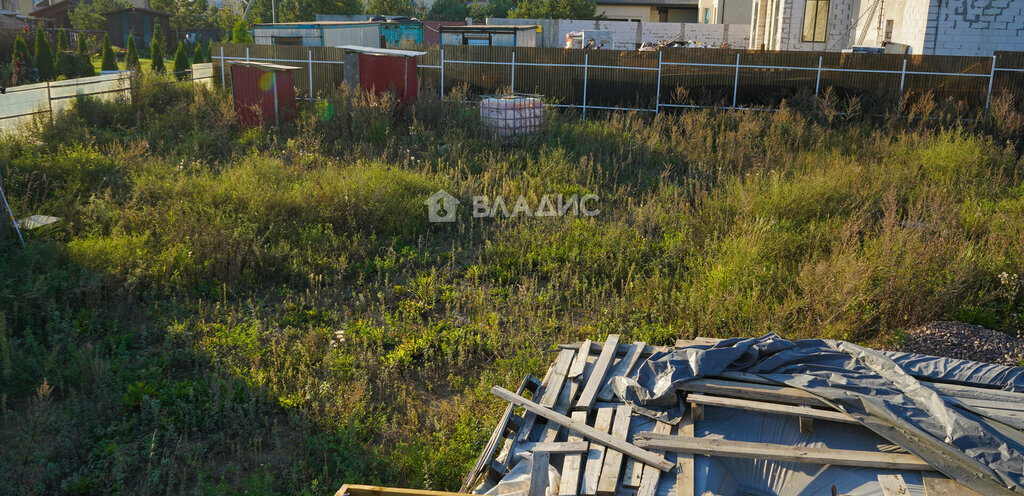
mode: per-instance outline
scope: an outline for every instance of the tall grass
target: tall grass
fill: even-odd
[[[147,77],[127,102],[78,101],[75,110],[0,141],[1,173],[15,213],[60,215],[60,228],[32,236],[26,250],[8,246],[0,257],[0,374],[3,493],[331,493],[345,481],[454,489],[484,442],[501,405],[486,393],[491,384],[513,386],[526,373],[541,374],[550,359],[542,351],[557,343],[621,333],[626,339],[666,345],[681,337],[755,335],[774,330],[785,336],[841,338],[878,346],[899,338],[902,330],[939,317],[966,320],[1010,332],[1021,329],[1024,301],[1016,275],[1024,272],[1023,118],[1007,99],[994,99],[992,114],[962,121],[938,103],[886,118],[860,117],[856,101],[802,100],[768,112],[696,111],[652,117],[620,112],[585,121],[572,114],[551,113],[537,139],[502,142],[481,131],[472,108],[426,96],[415,105],[340,90],[279,129],[236,129],[229,98],[218,91]],[[470,205],[472,195],[538,198],[544,195],[599,194],[599,216],[474,219],[464,210],[455,224],[430,224],[422,201],[441,188]]]

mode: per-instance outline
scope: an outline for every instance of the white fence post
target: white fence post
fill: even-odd
[[[224,50],[223,46],[220,46],[220,61],[222,77],[222,84],[221,88],[223,89],[226,85],[226,66],[224,56]]]
[[[515,65],[516,53],[514,48],[512,52],[511,67],[511,82],[510,86],[511,90],[511,93],[515,94]]]
[[[908,59],[904,58],[902,66],[900,83],[899,94],[899,101],[898,110],[902,108],[903,98],[903,93],[905,81],[907,60]]]
[[[246,61],[248,64],[250,57],[250,49],[247,45],[246,49],[246,53],[245,58],[246,56]]]
[[[738,80],[740,65],[740,53],[737,53],[736,58],[735,68],[734,83],[734,87],[732,105],[732,109],[735,109],[737,100],[738,84]]]
[[[589,54],[585,52],[584,69],[583,93],[582,112],[582,117],[584,121],[586,118],[587,88],[588,76],[588,60]]]
[[[440,50],[440,96],[443,100],[444,94],[444,51],[442,47]]]
[[[989,110],[992,91],[997,59],[996,55],[993,55],[988,87],[985,108]]]
[[[311,49],[308,50],[309,80],[309,95],[310,101],[314,99],[313,74],[313,63]]]
[[[822,56],[819,56],[815,88],[815,96],[819,93],[821,74],[822,68]]]
[[[660,92],[662,73],[662,51],[658,50],[659,58],[657,81],[656,92],[655,107],[655,114],[659,113],[660,109]]]

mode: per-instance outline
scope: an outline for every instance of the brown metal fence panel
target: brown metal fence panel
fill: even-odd
[[[1010,92],[1021,105],[1020,89],[1024,87],[1024,52],[997,52],[993,68],[993,57],[976,57],[820,52],[772,52],[749,50],[666,48],[652,52],[608,50],[567,50],[562,48],[445,46],[418,57],[421,92],[436,91],[448,96],[455,88],[466,87],[468,97],[511,91],[541,95],[550,105],[595,108],[618,108],[653,111],[681,106],[708,107],[769,107],[802,94],[821,94],[828,91],[840,99],[856,97],[862,102],[864,112],[888,112],[901,103],[907,109],[929,93],[936,102],[952,102],[967,110],[985,108],[992,96]],[[215,44],[213,49],[215,81],[229,83],[230,74],[223,75],[223,65],[234,60],[270,61],[299,68],[295,75],[297,93],[304,98],[321,96],[344,82],[343,49],[329,47]]]

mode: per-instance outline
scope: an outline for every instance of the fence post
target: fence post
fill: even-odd
[[[246,61],[248,64],[250,57],[250,50],[248,46],[246,48]]]
[[[817,72],[815,90],[815,96],[819,93],[821,73],[822,67],[822,56],[819,56],[819,60],[817,70]]]
[[[657,80],[655,105],[655,109],[656,115],[660,110],[660,92],[662,73],[662,55],[663,51],[659,50],[659,59]]]
[[[989,81],[985,106],[986,110],[989,109],[992,91],[995,72],[996,70],[997,55],[993,55]]]
[[[47,99],[50,119],[51,121],[51,127],[54,123],[54,117],[52,101],[51,87],[50,82],[47,82]]]
[[[906,69],[907,61],[904,57],[903,61],[901,73],[901,79],[900,81],[898,111],[902,108],[903,98],[903,93],[906,73]]]
[[[589,55],[585,50],[584,71],[583,92],[582,113],[582,117],[584,121],[586,118],[586,111],[587,93],[588,71],[588,59]]]
[[[512,52],[511,71],[511,82],[510,87],[511,89],[511,93],[515,94],[515,63],[516,53],[514,48]]]
[[[738,80],[740,64],[740,53],[736,53],[736,58],[735,70],[734,79],[734,87],[732,105],[732,109],[735,109],[737,100],[738,84]]]
[[[224,50],[223,46],[220,46],[220,61],[222,77],[222,90],[226,85],[226,66],[224,56]]]
[[[443,48],[440,48],[440,96],[442,100],[444,96],[444,52]]]
[[[313,74],[313,65],[311,49],[308,50],[309,80],[309,97],[311,101],[314,99]]]

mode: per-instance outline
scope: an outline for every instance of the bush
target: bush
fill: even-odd
[[[166,72],[164,61],[164,56],[160,39],[162,35],[159,29],[155,29],[153,35],[150,46],[151,58],[151,70],[157,74],[162,74]]]
[[[101,70],[106,71],[115,71],[119,70],[110,41],[109,34],[105,34],[103,42]]]
[[[249,28],[245,21],[239,19],[235,24],[232,30],[232,38],[230,42],[240,44],[252,43],[252,39],[249,32]]]
[[[40,81],[51,81],[54,77],[54,57],[49,42],[43,33],[42,28],[37,28],[35,43],[35,64],[38,71]]]
[[[10,81],[12,85],[22,84],[29,78],[31,71],[31,59],[27,44],[19,34],[15,40],[12,55],[10,70]]]
[[[56,64],[56,58],[59,58],[61,53],[70,50],[69,40],[65,29],[61,28],[58,32],[58,38],[56,55],[55,62]]]
[[[141,64],[140,64],[134,35],[129,34],[129,37],[127,42],[126,65],[126,69],[129,70],[137,71],[141,69]]]
[[[201,43],[197,43],[194,51],[192,63],[195,64],[203,63],[207,62],[207,61],[204,55]]]
[[[179,41],[175,51],[174,62],[174,76],[180,80],[184,80],[188,79],[191,66],[185,49],[183,43]]]

